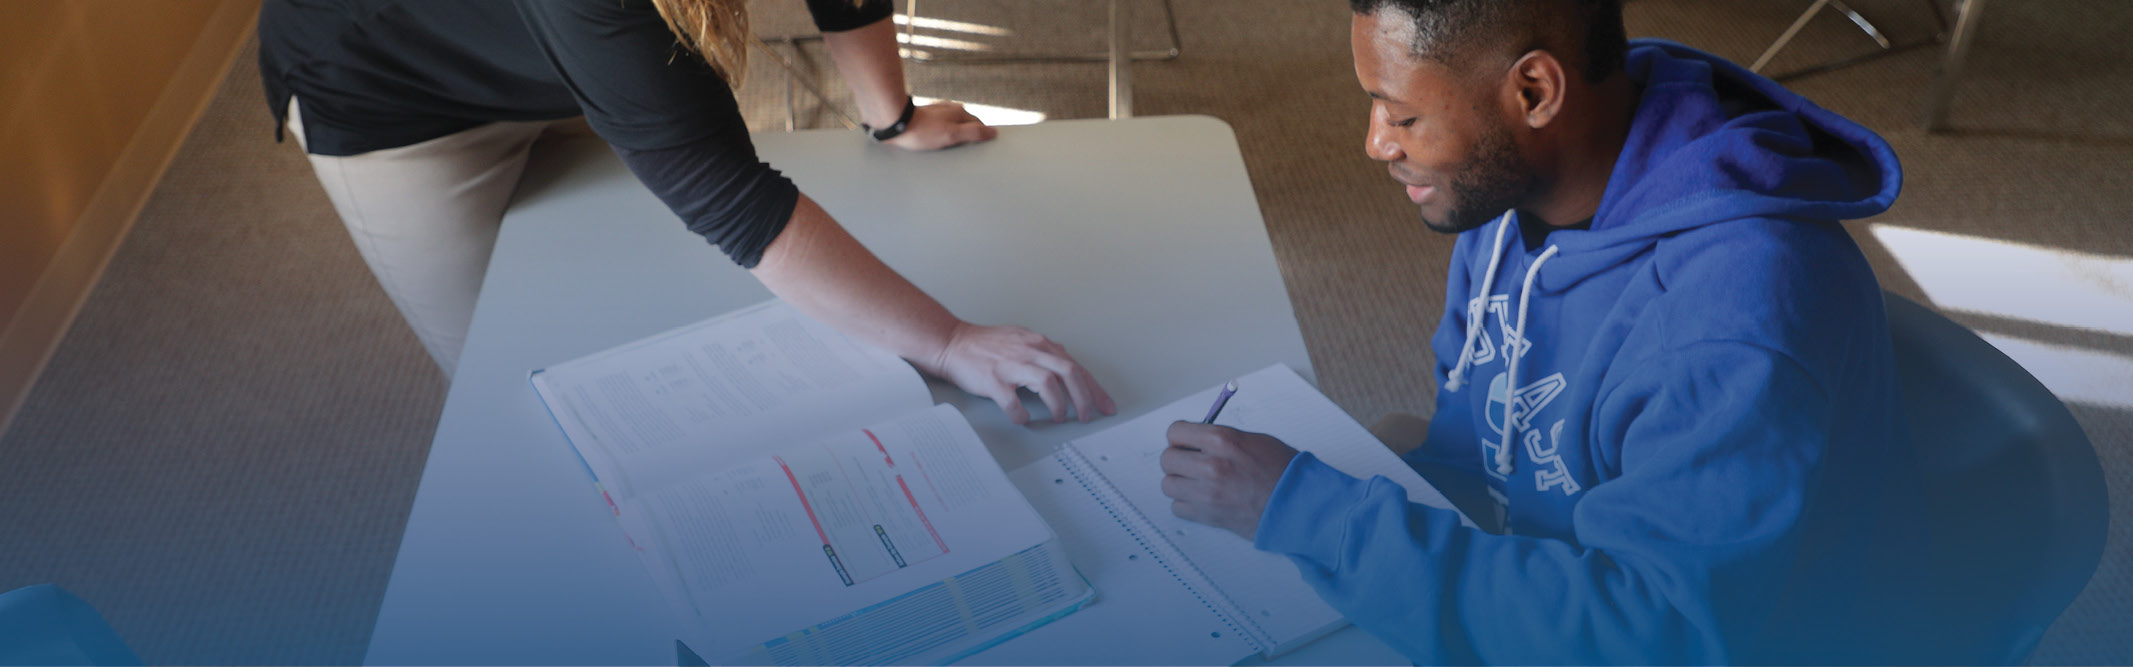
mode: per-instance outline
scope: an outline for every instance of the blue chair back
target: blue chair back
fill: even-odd
[[[2091,578],[2102,556],[2108,518],[2107,492],[2097,454],[2063,403],[2019,365],[1965,327],[1896,294],[1885,294],[1897,366],[1914,447],[1918,449],[1936,556],[1930,570],[1929,627],[1920,658],[1930,663],[2019,665]]]
[[[143,662],[117,635],[99,613],[85,601],[54,585],[42,584],[0,593],[0,666],[26,665],[137,666]]]

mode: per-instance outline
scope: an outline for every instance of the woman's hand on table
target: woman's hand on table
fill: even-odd
[[[957,325],[941,355],[928,371],[952,382],[968,392],[992,399],[1016,424],[1026,424],[1031,418],[1017,394],[1017,387],[1027,387],[1036,393],[1050,410],[1053,421],[1066,421],[1069,404],[1080,421],[1087,422],[1100,415],[1116,414],[1116,404],[1090,374],[1057,343],[1033,331],[1017,326],[982,326],[964,322]]]
[[[996,137],[999,130],[989,126],[965,110],[962,104],[954,102],[937,102],[916,108],[912,118],[903,133],[883,143],[908,150],[923,151],[938,150],[968,143],[988,141]]]

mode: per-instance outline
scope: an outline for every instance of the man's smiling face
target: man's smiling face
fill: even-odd
[[[1535,190],[1538,178],[1523,160],[1499,108],[1498,92],[1502,74],[1476,76],[1455,71],[1443,63],[1418,58],[1413,54],[1414,30],[1412,18],[1400,10],[1389,8],[1353,17],[1351,41],[1359,84],[1373,100],[1365,149],[1370,158],[1386,162],[1392,178],[1406,186],[1408,197],[1418,205],[1424,225],[1438,232],[1456,233],[1479,227],[1514,207]]]

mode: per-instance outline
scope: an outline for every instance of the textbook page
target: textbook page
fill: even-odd
[[[1160,454],[1168,447],[1166,432],[1171,422],[1202,420],[1220,389],[1212,387],[1129,421],[1070,443],[1219,589],[1274,654],[1338,627],[1343,618],[1306,585],[1285,556],[1256,550],[1250,542],[1226,530],[1177,518],[1170,510],[1172,501],[1161,492]],[[1277,364],[1236,379],[1238,388],[1215,422],[1219,425],[1269,434],[1300,450],[1312,452],[1330,466],[1360,478],[1383,475],[1407,489],[1410,501],[1449,510],[1452,504],[1365,429],[1285,365]]]
[[[1072,572],[1047,525],[1011,483],[962,416],[952,406],[941,405],[872,426],[778,449],[734,466],[654,489],[618,504],[620,518],[657,583],[693,632],[688,643],[700,656],[724,662],[878,663],[941,660],[1070,609],[1088,596],[1086,585]]]
[[[531,379],[549,410],[604,489],[617,499],[637,495],[696,473],[722,468],[762,455],[777,446],[809,440],[927,408],[932,402],[924,381],[909,364],[885,350],[852,339],[804,315],[782,301],[772,300],[535,372]]]

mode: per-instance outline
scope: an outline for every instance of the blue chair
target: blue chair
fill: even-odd
[[[83,600],[51,584],[42,584],[0,593],[0,665],[141,665],[141,661],[114,632],[99,613]]]
[[[1884,294],[1908,423],[1920,456],[1936,559],[1929,571],[1931,623],[1921,644],[1921,662],[1947,664],[2021,664],[2049,627],[2084,588],[2101,560],[2108,519],[2107,491],[2098,458],[2085,434],[2059,399],[2020,366],[1960,324],[1895,294]]]

